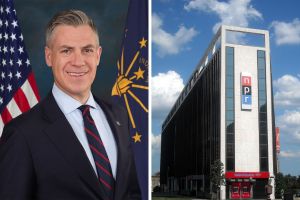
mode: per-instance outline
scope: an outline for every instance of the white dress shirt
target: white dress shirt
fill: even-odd
[[[70,124],[75,134],[83,147],[90,162],[97,176],[96,166],[88,142],[86,134],[84,130],[84,126],[82,114],[80,110],[78,109],[82,104],[78,101],[64,92],[60,89],[54,83],[52,91],[54,97],[59,107],[63,113]],[[95,122],[98,131],[105,148],[108,158],[109,158],[114,178],[116,178],[117,158],[117,149],[116,142],[111,129],[104,113],[100,107],[96,102],[93,97],[92,93],[90,91],[90,95],[86,104],[91,106],[90,111],[92,117]]]

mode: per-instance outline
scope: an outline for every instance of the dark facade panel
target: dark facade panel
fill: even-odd
[[[257,56],[258,78],[258,93],[259,105],[258,103],[259,109],[259,117],[258,115],[259,123],[259,134],[260,136],[259,145],[260,151],[259,149],[260,165],[260,171],[268,171],[269,167],[268,158],[268,136],[267,138],[268,132],[267,112],[266,89],[266,68],[265,51],[259,50],[257,52]]]
[[[235,138],[235,130],[234,123],[235,125],[234,117],[235,109],[234,111],[235,106],[234,101],[234,47],[226,47],[225,54],[226,65],[225,69],[226,71],[226,75],[225,79],[226,84],[225,97],[226,95],[225,104],[225,109],[226,131],[226,171],[235,171]]]
[[[177,179],[180,191],[185,189],[185,185],[181,180],[186,177],[197,175],[204,175],[205,179],[204,184],[205,190],[209,190],[209,182],[210,166],[216,159],[220,159],[220,74],[220,51],[218,51],[207,65],[198,79],[194,86],[170,121],[165,126],[162,133],[161,158],[161,184],[167,184],[169,178],[173,177]],[[196,184],[200,186],[203,182],[200,181]]]

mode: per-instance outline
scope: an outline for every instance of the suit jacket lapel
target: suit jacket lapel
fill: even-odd
[[[91,165],[81,144],[77,138],[70,125],[64,115],[59,108],[51,92],[43,103],[42,106],[44,110],[44,115],[46,120],[50,122],[49,127],[45,128],[45,132],[57,147],[66,160],[70,165],[70,169],[74,169],[80,176],[82,180],[88,184],[98,196],[102,196],[101,193],[104,194],[104,192],[100,186],[96,175]]]

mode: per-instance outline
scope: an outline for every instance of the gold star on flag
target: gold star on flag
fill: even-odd
[[[141,70],[140,66],[137,72],[134,72],[135,76],[136,74],[136,79],[139,80],[140,78],[144,79],[143,75],[145,71],[146,70]]]
[[[135,143],[140,142],[141,142],[141,139],[142,135],[138,134],[138,132],[136,132],[136,134],[131,138],[133,138]]]
[[[140,48],[145,47],[146,47],[147,40],[144,39],[144,36],[140,42],[139,40]]]

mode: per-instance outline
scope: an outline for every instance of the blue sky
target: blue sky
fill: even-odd
[[[300,175],[300,54],[300,1],[296,0],[277,1],[265,0],[169,0],[152,0],[152,7],[152,103],[152,173],[159,171],[160,149],[160,141],[161,125],[165,117],[199,61],[212,38],[220,23],[231,25],[253,28],[269,30],[270,34],[271,54],[271,60],[273,76],[273,86],[275,102],[276,126],[279,126],[281,130],[281,136],[280,171],[285,174]]]

